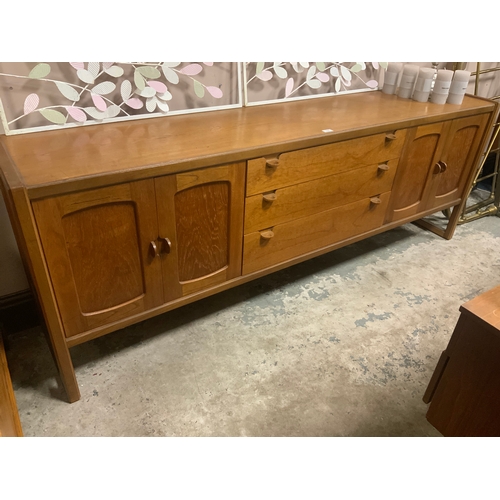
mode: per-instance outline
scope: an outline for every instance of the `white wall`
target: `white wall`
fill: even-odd
[[[29,287],[20,256],[9,219],[3,198],[0,195],[0,297],[28,289]]]
[[[30,287],[29,286],[10,222],[3,197],[0,194],[0,297],[26,290]],[[0,134],[5,133],[0,122]]]

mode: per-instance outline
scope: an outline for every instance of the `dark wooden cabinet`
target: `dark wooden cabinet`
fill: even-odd
[[[454,437],[500,437],[500,373],[498,369],[498,362],[500,355],[500,285],[460,306],[460,317],[447,347],[441,356],[423,398],[425,403],[430,403],[426,419],[445,436]]]
[[[461,105],[431,105],[374,92],[347,95],[190,115],[165,117],[0,138],[1,185],[21,252],[43,313],[58,368],[70,402],[81,398],[70,355],[70,347],[256,278],[453,206],[460,208],[498,105],[488,100],[467,96]],[[457,220],[451,217],[445,237],[451,237]]]

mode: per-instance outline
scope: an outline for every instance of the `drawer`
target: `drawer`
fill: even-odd
[[[395,138],[391,139],[384,133],[306,149],[283,153],[277,158],[257,158],[248,161],[247,178],[247,196],[264,192],[335,174],[352,168],[385,162],[399,157],[406,134],[406,130],[399,130],[394,134]]]
[[[327,210],[386,192],[391,190],[397,166],[398,160],[396,159],[383,164],[377,164],[353,169],[334,175],[275,190],[262,194],[257,194],[247,198],[245,208],[245,234],[256,231]]]
[[[382,226],[390,195],[390,191],[380,195],[380,204],[374,204],[368,198],[346,205],[278,225],[271,228],[273,236],[267,239],[262,236],[271,236],[264,231],[257,231],[244,236],[243,274],[248,274],[283,262],[341,241],[364,233]]]

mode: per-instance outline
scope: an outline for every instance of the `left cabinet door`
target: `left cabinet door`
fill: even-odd
[[[161,277],[161,262],[157,250],[158,227],[154,180],[150,179],[33,201],[33,209],[57,302],[67,337],[146,311],[163,303],[163,295]]]

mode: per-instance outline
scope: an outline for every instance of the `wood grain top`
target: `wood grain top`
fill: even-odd
[[[21,180],[33,198],[80,188],[87,188],[242,160],[300,148],[308,147],[413,125],[495,110],[495,102],[466,95],[462,105],[422,103],[375,91],[219,111],[162,117],[1,137],[1,141],[7,150]],[[1,166],[4,170],[11,168],[4,161]],[[330,129],[334,132],[323,132]]]
[[[497,329],[500,335],[500,285],[476,297],[470,301],[462,305],[460,309],[461,311],[470,313]]]

